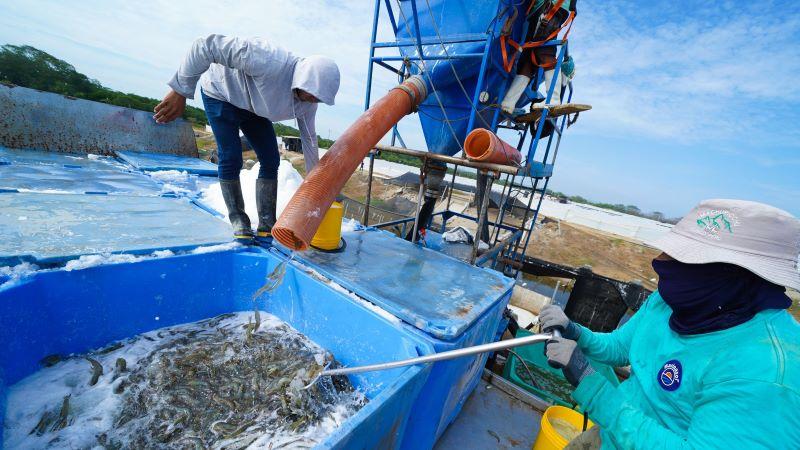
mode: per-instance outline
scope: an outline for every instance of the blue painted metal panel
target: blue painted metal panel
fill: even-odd
[[[413,244],[384,231],[368,230],[343,234],[348,244],[342,253],[326,253],[311,250],[297,256],[322,273],[390,312],[402,320],[439,339],[456,340],[513,286],[513,281],[497,272],[478,268],[428,249]]]
[[[0,339],[4,349],[0,354],[0,372],[5,372],[8,386],[39,369],[38,362],[45,355],[78,353],[102,346],[110,342],[162,327],[194,321],[228,312],[253,310],[252,296],[280,260],[275,256],[264,252],[229,252],[189,255],[98,267],[73,272],[59,271],[41,272],[9,288],[0,289]],[[334,354],[337,360],[347,365],[368,364],[432,353],[431,347],[408,330],[394,325],[295,267],[289,266],[282,284],[271,297],[259,299],[258,307],[277,316]],[[403,437],[410,409],[428,375],[429,368],[416,366],[362,374],[351,378],[356,387],[363,390],[370,402],[345,422],[324,441],[320,448],[396,448]],[[0,384],[0,398],[6,390]]]
[[[210,162],[196,158],[175,155],[128,151],[118,151],[117,154],[119,158],[140,170],[150,171],[171,170],[185,171],[193,174],[215,176],[217,175],[217,165]]]
[[[541,162],[535,161],[530,162],[530,175],[535,178],[541,178],[548,177],[552,176],[554,164],[545,164]]]
[[[207,213],[186,199],[177,198],[105,195],[19,193],[0,193],[0,257],[9,260],[29,259],[41,262],[54,262],[75,257],[82,254],[126,252],[142,252],[165,248],[175,248],[227,242],[231,239],[230,227],[226,222]]]

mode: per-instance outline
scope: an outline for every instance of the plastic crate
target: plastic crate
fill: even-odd
[[[567,402],[550,392],[538,388],[526,382],[517,375],[517,368],[521,365],[517,357],[510,353],[508,361],[504,368],[503,377],[509,380],[533,394],[555,405],[559,405],[571,408],[577,406],[573,403]],[[544,353],[544,347],[545,343],[538,343],[513,349],[524,361],[529,366],[534,366],[547,372],[566,382],[561,370],[553,368],[547,363],[547,359]],[[594,369],[605,377],[615,386],[619,384],[619,380],[616,376],[612,367],[590,360],[590,363]],[[515,337],[522,337],[532,335],[527,330],[519,329]]]

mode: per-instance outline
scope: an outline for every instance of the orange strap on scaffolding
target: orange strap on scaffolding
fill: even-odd
[[[570,11],[569,15],[562,25],[543,40],[527,42],[521,45],[516,42],[505,34],[501,34],[500,39],[501,52],[503,60],[503,66],[506,72],[510,72],[513,67],[517,54],[522,52],[527,49],[538,47],[551,40],[556,38],[566,26],[566,32],[561,40],[566,41],[571,30],[572,23],[575,16],[575,11]],[[548,69],[554,66],[555,62],[547,64],[546,66],[540,66],[535,57],[534,52],[531,52],[531,58],[533,63],[538,66]],[[507,46],[511,46],[515,49],[515,53],[509,58]],[[556,4],[563,4],[563,0],[561,0]]]

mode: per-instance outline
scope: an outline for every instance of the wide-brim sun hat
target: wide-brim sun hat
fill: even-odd
[[[800,291],[800,220],[785,211],[762,203],[740,200],[714,199],[703,201],[682,218],[668,233],[650,244],[678,261],[689,264],[728,263],[742,267],[773,283]]]

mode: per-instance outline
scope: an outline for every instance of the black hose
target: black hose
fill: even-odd
[[[541,385],[536,382],[535,378],[532,373],[526,362],[514,351],[508,348],[508,352],[518,359],[518,360],[526,371],[534,387],[540,390],[544,390]]]
[[[423,229],[427,229],[429,220],[432,216],[436,202],[437,198],[435,197],[428,197],[426,196],[420,210],[417,222],[418,226],[417,232]],[[413,224],[410,231],[408,231],[405,240],[412,241],[414,231],[413,230]]]

